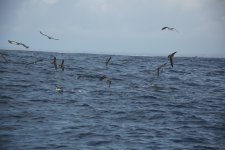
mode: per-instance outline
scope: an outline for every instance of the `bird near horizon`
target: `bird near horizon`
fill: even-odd
[[[174,28],[168,27],[164,27],[160,30],[166,30],[166,29],[171,31],[175,31],[178,32],[178,30]]]
[[[64,70],[64,60],[62,60],[61,65],[60,63],[59,68],[61,68],[63,72]]]
[[[107,67],[111,59],[111,55],[106,61],[105,63]]]
[[[171,66],[173,67],[173,61],[174,55],[178,52],[173,52],[172,54],[168,55],[168,57],[170,61]]]
[[[14,41],[8,40],[9,43],[15,45],[21,45],[26,48],[29,48],[29,46],[28,46],[23,43]]]
[[[52,63],[52,65],[53,63],[56,71],[57,69],[57,63],[55,55]]]
[[[45,34],[40,31],[40,35],[41,33],[42,35],[47,37],[47,38],[51,40],[51,39],[54,40],[60,40],[53,37],[49,36]]]

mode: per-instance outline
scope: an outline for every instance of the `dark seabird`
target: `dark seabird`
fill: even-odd
[[[64,60],[62,60],[62,62],[59,66],[62,70],[63,72],[64,70]]]
[[[177,33],[178,31],[178,30],[174,28],[166,27],[164,27],[160,30],[164,30],[167,29],[173,31],[174,29]]]
[[[168,64],[166,63],[165,63],[161,65],[157,68],[157,77],[159,77],[160,70],[164,68],[162,67],[164,67]]]
[[[55,70],[57,70],[57,66],[56,57],[54,57],[54,59],[52,63],[53,65],[54,63]]]
[[[55,38],[54,38],[45,34],[40,31],[40,35],[41,34],[45,36],[49,39],[56,40],[60,40]]]
[[[106,61],[105,63],[107,67],[111,59],[111,55]]]
[[[23,43],[9,40],[7,41],[11,44],[17,45],[21,45],[26,48],[29,48],[29,46],[28,46]]]
[[[109,87],[111,86],[111,82],[112,83],[110,78],[109,78],[105,75],[104,75],[99,78],[101,81],[104,80],[108,83]]]
[[[174,55],[178,52],[175,52],[169,55],[168,56],[168,57],[170,61],[171,66],[173,67],[173,59]]]

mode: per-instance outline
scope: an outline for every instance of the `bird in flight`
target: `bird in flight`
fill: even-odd
[[[111,55],[106,61],[105,63],[107,67],[111,59]]]
[[[17,45],[21,45],[26,48],[28,48],[30,47],[20,42],[18,42],[9,40],[7,41],[11,44]]]
[[[62,60],[62,62],[59,66],[62,70],[63,72],[64,70],[64,60]]]
[[[171,66],[173,67],[173,59],[174,55],[178,52],[173,52],[172,54],[168,55],[168,57],[170,61]]]
[[[174,31],[178,32],[178,30],[174,28],[166,27],[164,27],[160,30],[164,30],[167,29],[172,31],[176,30]]]
[[[56,57],[54,55],[54,58],[52,64],[54,64],[55,70],[57,70],[57,66]]]
[[[160,70],[164,69],[162,68],[164,67],[168,64],[166,63],[165,63],[161,65],[157,68],[157,77],[159,77]]]
[[[45,34],[40,31],[40,35],[41,34],[45,36],[49,39],[56,40],[60,40],[55,38],[54,38]]]

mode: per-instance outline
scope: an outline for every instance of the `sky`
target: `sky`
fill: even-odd
[[[225,57],[225,0],[0,0],[0,49],[6,49],[13,50],[18,49],[22,50],[45,51],[67,53],[85,53],[108,54],[130,55],[153,56],[166,56],[170,53],[177,51],[177,56],[188,57]],[[29,49],[7,43],[9,39],[23,43],[29,46]],[[59,38],[61,40],[50,40],[39,33],[40,31],[55,38]],[[160,29],[165,26],[177,28],[178,32]]]

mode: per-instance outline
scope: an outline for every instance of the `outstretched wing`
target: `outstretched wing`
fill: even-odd
[[[43,36],[49,37],[49,36],[45,34],[40,31],[40,34],[45,35]]]
[[[168,28],[169,27],[164,27],[160,30],[164,30]]]
[[[106,62],[106,66],[107,66],[111,59],[111,55],[107,60]]]
[[[55,38],[54,38],[45,34],[40,31],[40,35],[41,34],[49,38],[49,39],[58,40],[60,40]]]

